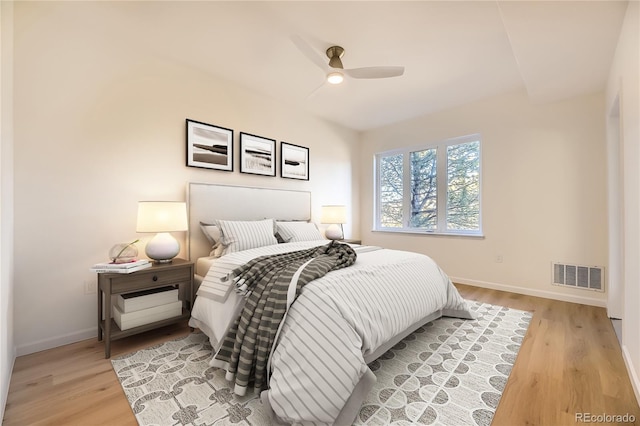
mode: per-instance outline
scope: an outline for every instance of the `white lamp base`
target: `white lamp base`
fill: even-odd
[[[343,239],[343,232],[341,227],[336,224],[331,224],[325,231],[325,237],[328,239],[334,240],[338,240]]]
[[[146,255],[158,263],[169,263],[176,256],[177,256],[180,250],[180,244],[171,234],[167,232],[159,233],[148,242],[145,249]]]

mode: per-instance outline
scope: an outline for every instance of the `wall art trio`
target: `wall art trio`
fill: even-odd
[[[186,119],[186,166],[217,170],[234,171],[234,130],[197,121]],[[241,173],[269,176],[276,176],[277,155],[276,150],[276,140],[240,131],[239,146],[239,166]],[[280,141],[280,177],[285,178],[304,180],[309,180],[309,148]]]

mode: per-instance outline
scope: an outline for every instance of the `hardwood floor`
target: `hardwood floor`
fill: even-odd
[[[533,318],[493,420],[493,425],[513,426],[518,425],[564,425],[581,424],[576,418],[576,413],[589,413],[593,415],[635,415],[635,424],[640,424],[640,411],[629,380],[616,336],[604,309],[460,285],[456,285],[464,298],[533,312]],[[104,359],[104,345],[94,339],[21,357],[16,360],[10,387],[3,425],[136,425],[137,423],[108,360]],[[112,342],[112,356],[127,353],[190,332],[184,323]]]
[[[81,426],[98,425],[137,426],[137,422],[113,370],[109,359],[104,359],[104,344],[96,338],[16,358],[2,425],[76,425]],[[111,357],[132,352],[190,332],[186,322],[111,342]]]
[[[635,417],[635,424],[640,424],[640,410],[629,379],[615,332],[604,308],[600,308],[478,288],[469,286],[456,285],[464,298],[533,312],[533,317],[493,420],[493,425],[568,425],[585,423],[575,420],[578,413],[588,413],[592,415],[631,415]],[[605,424],[623,424],[612,422]]]

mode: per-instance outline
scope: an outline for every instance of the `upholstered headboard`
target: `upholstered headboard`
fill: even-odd
[[[200,222],[210,223],[216,219],[225,220],[258,220],[268,218],[284,220],[311,220],[311,193],[307,191],[286,190],[280,189],[237,186],[189,182],[187,189],[187,199],[189,226],[187,237],[188,258],[193,261],[200,257],[208,256],[211,250],[210,244],[200,228]]]

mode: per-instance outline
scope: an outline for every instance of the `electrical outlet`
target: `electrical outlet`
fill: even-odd
[[[501,254],[497,254],[499,255],[496,255],[495,260],[496,263],[502,263],[503,261],[503,256]]]
[[[84,282],[84,294],[88,295],[91,294],[96,294],[97,292],[97,285],[96,281],[92,280],[88,280]]]

